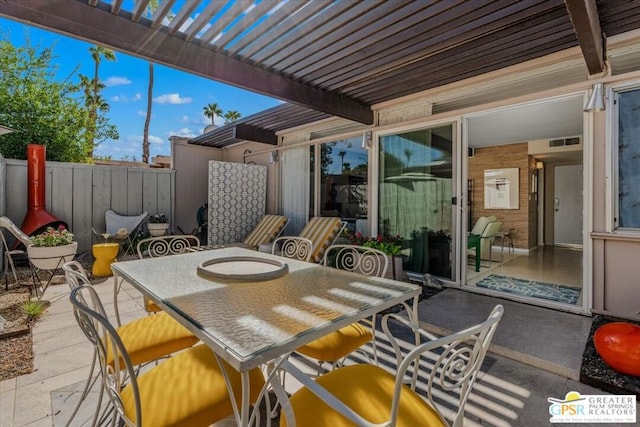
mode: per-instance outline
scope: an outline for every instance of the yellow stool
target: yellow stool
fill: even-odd
[[[111,276],[112,272],[110,268],[111,263],[114,262],[119,250],[119,243],[101,243],[92,245],[92,252],[95,259],[92,269],[93,276],[102,277],[107,276]]]

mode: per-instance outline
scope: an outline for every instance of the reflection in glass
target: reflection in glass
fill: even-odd
[[[619,201],[618,226],[626,228],[640,228],[640,215],[638,215],[638,207],[640,205],[640,169],[637,165],[640,157],[640,114],[640,89],[619,93],[618,153],[618,195]]]
[[[355,220],[367,218],[367,194],[368,152],[361,147],[361,136],[320,145],[320,216],[337,216],[343,218],[351,229],[355,229]]]
[[[427,273],[451,279],[451,252],[453,248],[451,241],[452,219],[452,124],[438,127],[380,137],[379,233],[385,235],[400,235],[408,242],[404,251],[408,255],[407,270],[420,274]]]

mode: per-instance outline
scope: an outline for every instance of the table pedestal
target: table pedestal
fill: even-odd
[[[119,251],[119,243],[101,243],[92,245],[92,252],[95,259],[92,269],[93,276],[100,277],[111,276],[112,272],[110,266],[115,260]]]

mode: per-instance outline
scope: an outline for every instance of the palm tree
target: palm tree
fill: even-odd
[[[405,149],[404,152],[406,159],[407,157],[407,162],[406,166],[409,167],[409,165],[411,158],[413,155],[413,151],[409,149]]]
[[[149,75],[147,95],[147,106],[145,116],[145,120],[143,132],[142,155],[142,161],[148,164],[150,155],[149,132],[150,121],[152,114],[153,87],[154,81],[154,67],[152,62],[148,62],[149,71]],[[147,15],[151,16],[158,6],[158,0],[151,0],[146,9]]]
[[[233,110],[228,110],[224,115],[225,120],[225,124],[228,124],[233,122],[241,118],[241,114],[237,111]]]
[[[344,169],[344,158],[347,153],[346,151],[339,151],[337,155],[341,157],[341,173]]]
[[[213,125],[214,123],[215,116],[222,117],[223,113],[224,113],[222,109],[219,107],[217,103],[211,103],[204,107],[204,114],[206,117],[211,119],[212,123]]]
[[[90,82],[82,81],[82,84],[85,85],[85,92],[88,88],[89,114],[89,120],[87,132],[87,141],[86,152],[88,158],[92,158],[95,144],[95,138],[97,127],[98,115],[98,111],[104,109],[106,103],[100,95],[100,91],[106,86],[99,81],[99,68],[102,58],[109,61],[116,61],[115,53],[110,49],[97,45],[89,48],[91,56],[95,63],[93,79],[88,87],[86,85]]]
[[[143,134],[142,159],[143,163],[148,163],[150,155],[149,132],[149,128],[152,111],[153,86],[154,80],[154,71],[153,62],[148,62],[149,70],[149,75],[147,95],[147,106],[144,125]]]

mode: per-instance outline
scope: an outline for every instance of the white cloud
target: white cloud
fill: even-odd
[[[181,122],[184,123],[190,123],[190,119],[188,115],[183,115],[180,119]]]
[[[175,93],[171,94],[164,94],[152,99],[156,102],[160,104],[186,104],[192,102],[192,97],[183,97],[185,98],[180,97],[179,93]]]
[[[123,85],[127,85],[132,83],[132,81],[125,77],[115,76],[111,76],[102,82],[108,87]]]
[[[170,130],[167,134],[169,137],[172,136],[187,137],[192,138],[196,136],[197,136],[191,129],[187,128],[181,128],[183,129],[175,130]]]
[[[200,119],[198,123],[206,126],[211,124],[211,119],[203,114],[202,112]],[[217,126],[222,126],[224,123],[224,118],[216,115],[215,117],[214,115],[214,124]]]
[[[144,117],[146,117],[146,111],[142,110],[138,110],[136,114],[139,116]]]
[[[141,94],[137,93],[131,97],[129,97],[125,95],[116,95],[109,98],[113,102],[122,102],[124,103],[129,102],[133,102],[141,100]]]
[[[140,148],[142,145],[143,139],[143,135],[131,135],[127,137],[127,141],[131,142],[135,142],[140,144]],[[162,144],[165,140],[159,137],[153,135],[149,135],[149,142],[155,144]]]

